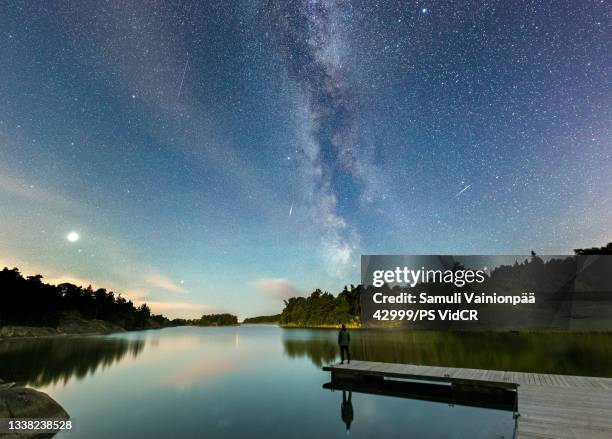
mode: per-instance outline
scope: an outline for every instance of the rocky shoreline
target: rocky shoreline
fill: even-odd
[[[102,320],[92,319],[90,320],[82,318],[78,313],[65,313],[59,323],[56,327],[36,326],[12,325],[0,326],[0,339],[5,338],[32,338],[65,335],[82,335],[105,334],[117,332],[126,332],[124,328]]]
[[[70,417],[63,407],[57,402],[45,393],[26,387],[17,387],[12,383],[6,383],[0,379],[0,418],[7,419],[34,418],[60,420],[68,420]],[[32,432],[33,433],[0,434],[1,437],[6,438],[16,437],[23,438],[50,437],[54,433]]]
[[[68,335],[86,335],[105,334],[119,332],[126,332],[126,330],[118,326],[101,321],[90,321],[85,325],[80,325],[58,326],[57,328],[47,327],[23,326],[6,326],[0,327],[0,339],[13,338],[33,338]]]

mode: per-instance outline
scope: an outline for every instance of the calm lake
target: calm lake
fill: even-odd
[[[74,420],[75,431],[57,436],[94,438],[123,437],[346,437],[348,418],[351,437],[488,438],[512,438],[514,431],[514,422],[511,411],[352,392],[349,405],[347,391],[343,407],[343,392],[323,389],[322,385],[330,381],[329,373],[321,372],[321,366],[337,360],[336,330],[285,329],[264,325],[244,325],[239,327],[209,328],[186,327],[99,336],[0,341],[0,378],[25,384],[48,393],[64,407]],[[612,336],[608,334],[498,334],[366,331],[352,331],[352,354],[355,359],[421,364],[601,376],[612,376],[612,365],[605,360],[612,356]]]

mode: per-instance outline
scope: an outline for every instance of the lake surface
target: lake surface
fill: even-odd
[[[508,411],[352,392],[349,406],[343,401],[343,392],[323,389],[322,385],[330,381],[329,373],[321,372],[321,366],[337,360],[336,331],[280,328],[263,325],[245,325],[238,327],[210,328],[187,327],[99,336],[0,341],[0,378],[25,384],[48,393],[68,411],[75,423],[74,433],[61,433],[59,437],[105,438],[110,437],[347,437],[346,419],[350,417],[350,436],[364,438],[410,436],[422,438],[511,438],[514,431],[512,413]],[[612,366],[604,360],[611,357],[612,336],[604,334],[472,334],[372,331],[352,331],[352,355],[356,359],[436,365],[607,376],[612,376]]]

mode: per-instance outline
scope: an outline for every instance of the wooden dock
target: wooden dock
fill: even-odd
[[[524,439],[612,439],[612,378],[605,378],[473,369],[414,365],[359,361],[353,361],[349,364],[324,366],[323,370],[332,372],[332,381],[346,379],[368,377],[391,378],[499,388],[517,391],[517,438]]]

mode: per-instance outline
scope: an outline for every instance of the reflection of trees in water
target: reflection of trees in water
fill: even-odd
[[[356,330],[351,332],[351,358],[373,361],[457,367],[596,376],[612,376],[612,365],[609,361],[612,343],[612,333],[514,333],[403,331]],[[292,333],[288,332],[283,342],[286,354],[292,357],[307,356],[317,366],[330,363],[339,358],[339,350],[336,340],[336,331],[327,331],[330,336],[310,341],[303,339],[292,339]]]
[[[286,354],[292,358],[307,356],[316,365],[321,367],[334,361],[338,354],[338,346],[330,340],[298,340],[284,339],[283,342]]]
[[[0,378],[6,381],[15,381],[24,385],[42,386],[56,383],[60,381],[67,382],[73,375],[80,379],[97,371],[99,367],[103,369],[119,361],[128,353],[135,357],[140,354],[144,347],[144,340],[127,340],[116,338],[107,338],[87,337],[85,338],[49,338],[22,340],[0,341]]]

